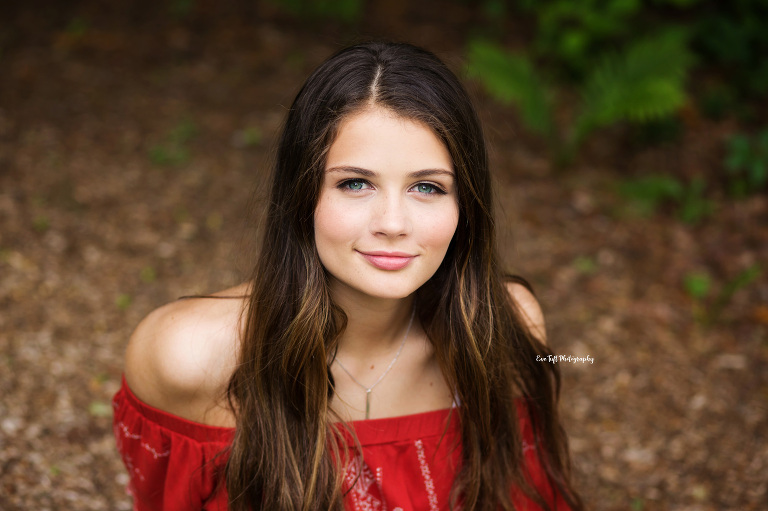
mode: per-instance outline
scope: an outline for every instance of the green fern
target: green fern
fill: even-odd
[[[683,105],[686,99],[684,83],[692,58],[687,48],[685,35],[679,31],[669,31],[656,37],[638,41],[624,52],[606,56],[589,75],[582,91],[582,108],[573,133],[573,141],[577,145],[594,129],[622,121],[641,123],[665,117],[673,113]]]
[[[621,53],[612,53],[600,59],[581,87],[581,101],[575,121],[564,137],[559,136],[554,123],[553,87],[547,83],[528,58],[513,54],[493,43],[480,40],[472,41],[468,47],[467,77],[478,79],[494,98],[505,104],[514,104],[527,128],[546,137],[555,150],[554,161],[559,164],[569,161],[577,149],[594,130],[622,121],[641,123],[668,117],[686,102],[685,81],[692,58],[687,48],[687,40],[684,32],[671,29],[655,37],[640,40]]]
[[[469,43],[466,72],[468,77],[478,79],[495,99],[505,104],[514,104],[518,109],[524,123],[533,131],[546,136],[553,135],[553,124],[552,103],[549,88],[539,76],[530,61],[522,56],[511,54],[495,44],[481,40],[475,40]]]

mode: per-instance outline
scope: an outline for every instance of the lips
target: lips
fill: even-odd
[[[374,252],[359,252],[370,264],[377,268],[382,270],[393,271],[402,269],[409,265],[410,263],[417,256],[401,252],[372,251]]]

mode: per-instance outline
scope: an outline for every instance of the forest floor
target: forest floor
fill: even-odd
[[[470,17],[463,3],[455,2],[431,18],[423,7],[404,13],[380,12],[356,30],[298,22],[263,6],[244,13],[222,7],[210,16],[156,22],[136,7],[82,1],[79,7],[19,7],[0,18],[0,306],[0,510],[130,510],[126,473],[113,443],[110,400],[120,384],[124,347],[133,328],[151,309],[183,295],[212,292],[240,282],[248,270],[263,204],[263,189],[280,123],[297,89],[312,68],[346,42],[382,34],[424,45],[441,55],[458,72]],[[626,177],[651,172],[714,173],[722,161],[722,140],[736,128],[731,122],[694,121],[677,142],[658,146],[633,146],[614,131],[598,135],[572,167],[556,172],[549,165],[541,143],[524,135],[512,109],[498,106],[472,86],[489,139],[497,189],[502,247],[509,268],[532,281],[546,314],[551,348],[558,355],[591,356],[593,363],[560,363],[563,383],[561,405],[580,492],[591,510],[759,510],[768,502],[768,202],[765,194],[738,201],[715,194],[713,215],[694,225],[683,223],[667,210],[645,216],[616,191]],[[685,292],[684,278],[698,271],[712,275],[713,297],[696,301]],[[757,264],[764,272],[747,286],[728,293],[728,283]]]

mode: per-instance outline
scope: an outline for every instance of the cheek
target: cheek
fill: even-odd
[[[458,205],[455,205],[439,215],[431,216],[431,219],[427,221],[422,225],[423,239],[425,243],[436,248],[446,249],[454,235],[457,228],[459,215],[458,212]]]
[[[341,207],[333,201],[321,198],[314,213],[314,221],[315,239],[318,250],[322,257],[323,252],[333,250],[336,245],[344,245],[355,231],[354,219],[354,215],[345,214]]]

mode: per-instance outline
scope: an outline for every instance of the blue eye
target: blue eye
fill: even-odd
[[[437,186],[429,183],[420,183],[415,186],[415,188],[418,193],[430,195],[437,194],[441,195],[447,193]]]
[[[356,191],[361,190],[363,189],[365,185],[364,181],[360,180],[350,180],[343,183],[344,187],[348,188],[348,189]]]
[[[423,183],[417,185],[417,190],[421,193],[429,194],[434,192],[435,191],[435,187],[431,185]]]

